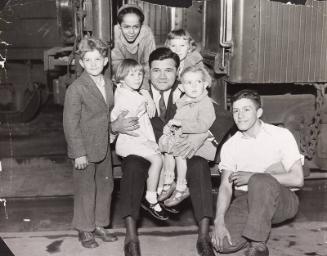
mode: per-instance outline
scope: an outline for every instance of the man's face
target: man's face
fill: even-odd
[[[175,61],[172,59],[166,59],[162,60],[156,60],[152,61],[150,69],[150,79],[151,83],[157,90],[164,91],[171,89],[176,79],[177,74],[177,70]]]
[[[245,98],[243,98],[238,100],[233,103],[233,116],[235,123],[240,131],[243,132],[250,132],[256,128],[253,128],[257,125],[262,114],[262,109],[257,107],[253,101],[249,99]]]

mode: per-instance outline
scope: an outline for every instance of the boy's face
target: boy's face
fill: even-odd
[[[240,131],[243,132],[250,132],[256,128],[254,127],[258,124],[259,120],[263,113],[262,108],[257,108],[256,104],[250,99],[244,98],[238,100],[233,103],[233,116],[235,123]]]
[[[174,59],[168,58],[170,59],[159,60],[155,60],[151,62],[150,71],[150,79],[151,83],[157,90],[161,91],[165,91],[171,89],[174,84],[176,79],[177,73],[176,63],[175,63]]]
[[[102,56],[98,50],[92,50],[94,51],[90,51],[86,52],[82,59],[79,60],[80,64],[89,75],[93,76],[97,76],[101,74],[103,70],[103,69],[108,62],[108,58],[103,56]]]
[[[171,39],[168,44],[168,47],[174,52],[178,55],[181,61],[185,59],[188,53],[190,48],[189,41],[182,38],[178,38],[174,39]]]
[[[206,89],[208,85],[208,82],[204,81],[203,80],[203,76],[201,72],[187,72],[186,74],[185,72],[182,78],[182,88],[187,96],[191,98],[196,98],[202,95],[203,93]]]
[[[138,90],[140,87],[142,83],[143,79],[143,73],[142,71],[137,69],[132,69],[134,70],[130,70],[127,76],[124,78],[123,83],[125,85],[134,90]]]
[[[124,37],[127,41],[127,42],[132,43],[135,41],[139,34],[141,29],[141,25],[139,19],[139,17],[135,14],[133,13],[129,13],[124,15],[122,22],[120,25],[121,30]]]

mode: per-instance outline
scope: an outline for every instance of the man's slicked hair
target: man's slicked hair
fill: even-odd
[[[180,64],[180,60],[179,56],[168,48],[166,47],[159,47],[152,52],[149,57],[149,64],[150,68],[153,61],[158,60],[160,60],[173,59],[176,65],[176,69],[178,69]]]
[[[248,99],[250,100],[256,105],[257,109],[261,108],[262,106],[262,104],[260,96],[256,91],[248,89],[243,89],[245,90],[242,90],[233,95],[232,100],[232,105],[237,101],[241,99]]]

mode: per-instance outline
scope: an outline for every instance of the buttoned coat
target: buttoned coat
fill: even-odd
[[[105,83],[106,101],[104,98],[91,77],[84,71],[81,76],[74,81],[68,88],[66,92],[65,99],[63,117],[63,126],[68,149],[68,157],[74,159],[83,156],[87,156],[88,161],[96,163],[104,159],[108,150],[110,150],[109,134],[110,130],[110,112],[113,106],[113,92],[111,80],[105,78]]]

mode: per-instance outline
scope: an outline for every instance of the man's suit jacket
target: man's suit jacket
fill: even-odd
[[[176,112],[176,106],[177,105],[173,104],[173,95],[174,89],[175,91],[177,87],[177,83],[175,83],[172,88],[168,99],[168,103],[166,107],[167,108],[166,117],[163,121],[158,115],[158,111],[156,111],[156,113],[154,117],[150,120],[153,128],[156,140],[158,143],[159,138],[161,137],[163,133],[163,129],[166,124],[167,124],[169,120],[173,118]],[[150,94],[153,98],[153,94],[150,85]]]
[[[100,91],[90,76],[84,71],[81,76],[72,83],[68,88],[66,92],[65,99],[63,117],[63,123],[64,131],[68,147],[68,156],[73,159],[83,156],[87,156],[89,162],[98,162],[103,160],[110,149],[109,137],[110,127],[110,112],[113,106],[113,92],[111,80],[105,78],[106,102],[104,99]]]

